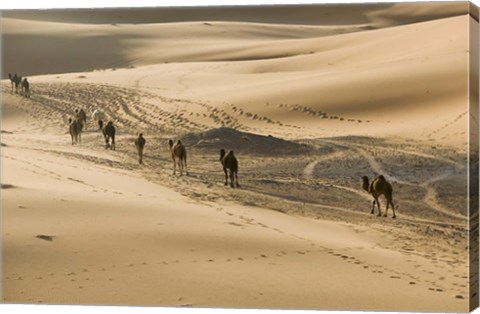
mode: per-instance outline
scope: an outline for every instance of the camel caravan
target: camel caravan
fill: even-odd
[[[393,188],[383,175],[378,175],[371,180],[366,176],[362,176],[362,189],[369,193],[373,198],[372,203],[371,214],[375,214],[375,207],[377,207],[377,216],[381,216],[382,212],[379,198],[383,195],[386,200],[386,208],[383,216],[387,217],[390,206],[393,213],[392,218],[396,218],[395,207],[393,201]],[[223,147],[220,151],[220,161],[225,177],[224,185],[239,189],[240,185],[238,179],[238,161],[233,150],[227,152]],[[173,175],[177,174],[177,166],[181,177],[185,173],[188,177],[187,158],[187,150],[181,140],[174,141],[170,138],[168,145],[173,163]],[[99,108],[92,111],[92,119],[98,126],[98,130],[103,134],[105,142],[105,149],[115,150],[115,142],[116,128],[111,120],[104,126],[105,115]],[[81,135],[87,123],[87,117],[83,109],[76,109],[74,117],[69,119],[69,131],[73,145],[81,143]],[[143,133],[139,133],[134,143],[138,157],[139,165],[143,164],[144,149],[146,142]]]
[[[29,83],[27,78],[26,77],[22,78],[21,76],[17,76],[17,74],[11,75],[13,74],[9,73],[8,76],[11,83],[11,90],[12,94],[14,92],[27,98],[30,98],[30,83]]]

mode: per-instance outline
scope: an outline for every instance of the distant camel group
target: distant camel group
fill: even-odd
[[[227,154],[225,149],[220,149],[220,160],[225,176],[225,185],[228,185],[228,178],[230,178],[230,186],[239,188],[238,177],[238,162],[232,150]],[[183,176],[183,171],[188,177],[187,156],[187,151],[180,139],[175,143],[171,138],[169,141],[169,147],[173,163],[173,175],[175,175],[178,167],[181,176]],[[69,118],[69,134],[71,135],[72,145],[81,143],[81,135],[86,124],[86,115],[83,109],[76,109],[73,118]],[[115,150],[115,139],[116,129],[111,120],[102,128],[104,114],[98,110],[94,110],[92,114],[92,118],[98,121],[100,129],[104,137],[106,146],[104,147],[107,149]],[[143,153],[146,142],[143,133],[139,133],[138,137],[135,139],[134,144],[137,151],[139,164],[143,164]]]
[[[76,144],[81,143],[81,135],[83,131],[87,124],[87,115],[83,109],[75,109],[75,113],[74,116],[68,119],[69,123],[69,133],[71,136],[72,141],[72,145]],[[99,128],[103,135],[105,140],[105,148],[108,149],[115,150],[115,137],[116,129],[111,120],[104,127],[103,125],[104,113],[98,110],[94,110],[92,114],[92,118],[98,122]]]
[[[13,74],[9,73],[8,76],[11,83],[11,91],[13,94],[14,90],[16,94],[19,94],[24,96],[28,98],[30,98],[30,83],[29,83],[27,78],[26,77],[22,79],[22,77],[17,75],[18,74],[11,75]]]

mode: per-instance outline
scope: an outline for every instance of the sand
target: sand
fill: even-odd
[[[130,22],[106,19],[104,15],[65,22],[69,13],[40,17],[10,14],[1,19],[5,54],[3,78],[9,71],[28,76],[31,86],[31,99],[12,92],[8,80],[2,80],[1,156],[3,265],[3,303],[41,304],[144,305],[148,306],[458,312],[469,310],[469,282],[467,230],[468,53],[468,26],[476,21],[466,13],[465,3],[429,7],[413,18],[408,5],[370,7],[364,19],[346,18],[336,24],[300,24],[292,17],[291,23],[262,23],[257,20],[211,20]],[[117,127],[117,150],[105,150],[103,137],[90,118],[79,145],[71,145],[66,119],[80,106],[89,113],[101,108]],[[371,198],[360,186],[360,177],[382,173],[393,184],[397,218],[370,216]],[[220,148],[234,149],[240,164],[239,189],[226,188],[218,154]],[[181,139],[187,145],[189,176],[174,176],[167,139]],[[133,141],[139,131],[147,138],[143,165],[138,164]],[[25,51],[34,52],[34,58],[22,58]]]

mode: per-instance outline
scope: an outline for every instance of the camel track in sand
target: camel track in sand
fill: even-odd
[[[454,171],[441,174],[433,178],[430,178],[419,184],[403,180],[395,176],[388,173],[381,164],[371,154],[367,153],[366,148],[371,148],[371,146],[365,144],[349,143],[341,141],[327,140],[323,140],[324,142],[342,147],[348,149],[352,152],[356,153],[362,157],[367,161],[374,173],[379,174],[383,174],[390,182],[422,188],[425,192],[425,196],[421,201],[432,209],[446,215],[456,219],[465,220],[467,216],[458,214],[442,205],[438,202],[436,191],[431,185],[438,181],[443,180],[453,175],[460,173],[465,170],[465,165],[453,160],[443,157],[424,153],[395,148],[394,151],[413,156],[417,156],[448,164],[454,167]],[[318,164],[320,160],[315,160],[307,165],[304,170],[304,174],[306,177],[311,178],[315,168]],[[392,151],[392,148],[380,147],[376,146],[375,150]],[[348,189],[353,193],[362,194],[362,189]],[[328,154],[325,158],[329,158]]]
[[[179,103],[190,106],[199,106],[207,112],[211,112],[219,119],[227,117],[234,119],[234,115],[230,115],[223,109],[219,109],[207,104],[190,100],[174,99],[144,91],[141,82],[141,78],[136,81],[134,89],[114,86],[79,83],[49,84],[38,84],[37,89],[38,93],[29,100],[22,100],[25,104],[34,102],[44,108],[37,112],[44,116],[55,117],[59,121],[65,118],[65,114],[82,104],[90,109],[98,106],[105,110],[109,117],[115,117],[116,122],[124,137],[133,136],[140,129],[144,128],[150,131],[153,136],[162,137],[167,133],[176,133],[186,130],[204,129],[208,127],[200,124],[188,124],[192,120],[185,116],[186,110],[181,104],[174,112],[157,108],[152,102],[158,102],[167,106],[175,106]],[[383,164],[365,150],[368,145],[335,140],[322,140],[321,142],[338,147],[363,158],[374,172],[383,173],[390,180],[396,183],[414,187],[418,185],[402,179],[394,175],[390,175],[386,172]],[[464,216],[453,212],[439,203],[433,185],[437,180],[429,179],[419,185],[424,192],[424,197],[420,201],[432,209],[457,220],[465,220]],[[343,152],[337,151],[329,154],[313,156],[311,160],[300,170],[301,178],[307,180],[306,188],[315,190],[316,174],[319,165],[327,160],[333,161],[336,157],[342,156]],[[369,200],[369,196],[359,186],[356,181],[352,185],[334,181],[330,182],[324,180],[320,185],[334,193],[350,193],[358,200],[358,204]],[[247,173],[243,168],[240,177],[240,182],[244,181],[243,176],[247,176],[241,193],[249,193],[246,198],[251,197],[256,198],[265,194],[282,199],[282,193],[270,193],[263,189],[258,189],[258,184],[268,187],[269,183],[252,180],[254,172]],[[188,179],[203,185],[209,185],[212,181],[216,181],[221,177],[221,173],[216,171],[217,166],[211,166],[196,170],[190,166],[192,174]],[[154,154],[162,154],[166,146],[160,143],[150,143],[151,153],[145,155],[145,161],[149,164],[142,169],[152,171],[166,167],[164,160],[169,157],[155,157]],[[462,163],[439,156],[435,156],[421,152],[415,152],[401,149],[395,151],[412,156],[418,156],[449,164],[459,171],[463,169]],[[334,210],[341,208],[347,212],[351,209],[348,205],[332,206],[336,202],[326,202],[321,199],[306,199],[305,202]],[[191,193],[185,192],[196,199],[198,195],[205,199],[220,199],[225,191],[217,191],[208,197],[197,191]],[[135,169],[134,157],[129,156],[133,151],[128,142],[127,150],[123,149],[123,160],[131,162],[130,168]],[[173,186],[177,189],[183,188],[195,190],[194,186],[184,183],[185,179],[175,179]],[[95,142],[101,144],[101,140],[94,140],[97,135],[87,133],[86,145],[91,145]],[[172,129],[167,126],[169,121],[177,121],[180,127]],[[162,180],[170,181],[166,175],[158,172]],[[290,199],[302,203],[302,197],[294,197]],[[389,147],[375,147],[382,151],[388,151]],[[43,127],[42,132],[47,127],[53,127],[53,124]],[[230,200],[238,201],[239,197],[234,197]],[[415,217],[404,213],[406,218]],[[236,114],[240,115],[237,108]]]

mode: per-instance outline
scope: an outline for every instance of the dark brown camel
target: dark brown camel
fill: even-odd
[[[22,80],[21,84],[22,92],[22,93],[26,98],[30,98],[30,85],[26,77]]]
[[[220,161],[222,164],[225,175],[225,185],[228,185],[228,177],[230,177],[230,185],[232,188],[236,186],[237,188],[241,186],[239,185],[238,180],[238,162],[232,150],[227,154],[226,153],[225,149],[221,149],[220,152]]]
[[[134,143],[137,150],[137,152],[139,156],[139,164],[143,164],[143,152],[146,141],[144,137],[143,138],[143,133],[139,133],[139,136],[135,139]]]
[[[183,170],[185,167],[185,172],[187,176],[188,174],[187,163],[187,153],[186,149],[179,139],[175,145],[172,139],[169,140],[169,145],[174,165],[174,169],[173,173],[175,176],[176,172],[176,167],[178,163],[178,166],[181,177],[183,174]]]
[[[378,212],[377,216],[381,216],[381,211],[380,204],[378,198],[382,195],[384,195],[387,201],[386,210],[384,216],[387,217],[389,205],[391,205],[393,213],[392,218],[396,218],[394,206],[393,201],[393,189],[391,184],[387,181],[383,175],[379,175],[370,182],[367,176],[362,177],[363,184],[362,185],[363,189],[365,190],[373,196],[374,200],[373,199],[371,214],[374,214],[375,203],[377,204]]]
[[[18,94],[20,89],[21,92],[21,84],[22,78],[21,76],[17,76],[17,74],[16,73],[13,77],[13,81],[15,88],[15,93]]]
[[[81,143],[81,134],[83,130],[83,123],[81,119],[76,119],[72,120],[72,118],[69,118],[69,132],[71,136],[72,141],[72,145],[79,143]]]
[[[116,130],[114,126],[112,121],[109,121],[105,127],[102,130],[103,135],[104,135],[106,146],[105,148],[108,149],[115,150],[115,136]],[[111,144],[110,142],[111,140]]]

